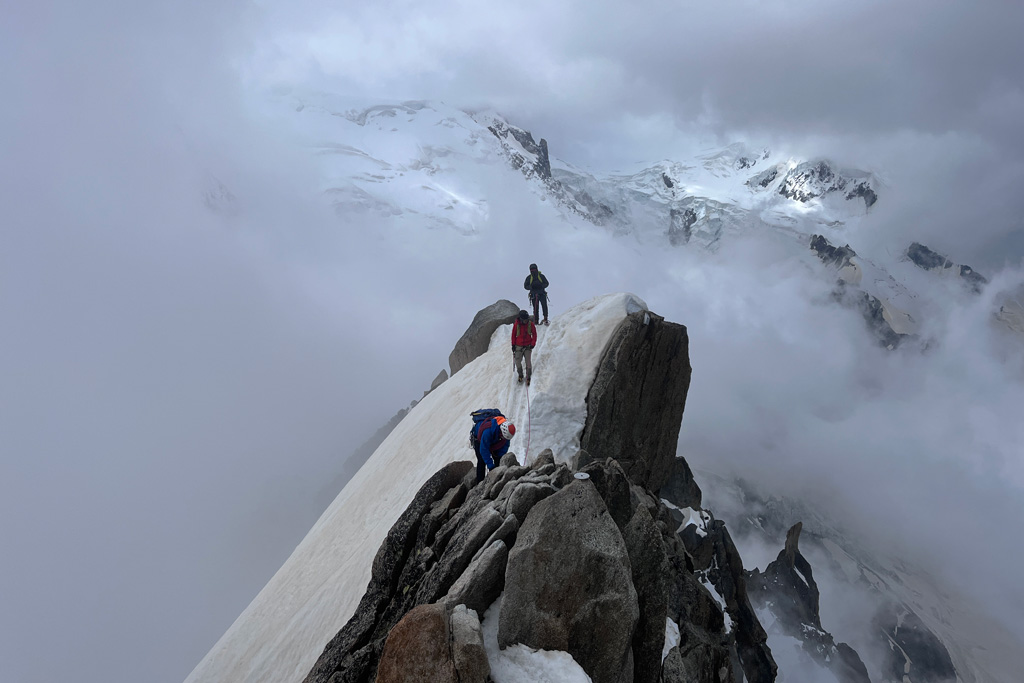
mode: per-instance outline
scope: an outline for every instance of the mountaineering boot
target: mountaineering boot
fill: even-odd
[[[549,320],[546,318],[545,317],[542,324],[545,325],[549,325]]]
[[[524,378],[523,379],[523,375],[519,375],[517,381],[517,383],[522,383]]]
[[[526,380],[526,385],[529,386],[531,382],[532,377],[527,377]]]

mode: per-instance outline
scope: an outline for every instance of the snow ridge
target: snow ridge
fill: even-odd
[[[326,644],[351,617],[370,576],[373,557],[385,536],[425,480],[448,462],[473,459],[467,444],[470,412],[478,408],[496,406],[521,427],[511,450],[523,448],[528,435],[533,449],[552,448],[557,462],[565,462],[577,449],[586,414],[586,396],[607,343],[622,320],[633,311],[647,306],[635,295],[616,293],[587,301],[552,319],[550,327],[541,329],[534,357],[536,377],[531,390],[531,434],[527,434],[525,387],[517,384],[509,367],[507,345],[512,326],[506,325],[495,330],[488,352],[467,365],[415,405],[336,498],[277,573],[194,670],[185,683],[211,683],[230,680],[264,683],[303,679]],[[423,442],[421,434],[437,435],[432,441]]]

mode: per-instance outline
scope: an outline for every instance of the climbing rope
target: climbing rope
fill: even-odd
[[[531,425],[532,423],[532,418],[530,408],[530,394],[529,385],[526,386],[526,391],[528,407],[528,415],[527,440],[526,451],[524,455],[524,466],[528,465],[530,438],[532,431]]]

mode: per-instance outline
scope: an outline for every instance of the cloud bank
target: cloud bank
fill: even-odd
[[[302,83],[382,102],[426,97],[464,106],[492,106],[551,142],[553,154],[582,167],[608,169],[741,138],[878,170],[892,199],[872,232],[850,237],[858,250],[917,239],[979,269],[1020,264],[1021,97],[1020,9],[1007,4],[757,3],[535,3],[483,7],[469,2],[385,2],[353,8],[322,2],[108,3],[19,5],[0,29],[0,83],[11,106],[0,108],[0,319],[0,382],[2,587],[8,596],[0,656],[18,681],[48,681],[72,667],[86,680],[181,680],[267,579],[321,511],[307,505],[354,447],[430,383],[475,310],[499,298],[517,297],[525,263],[538,262],[551,279],[554,312],[602,292],[634,291],[660,313],[690,326],[694,377],[680,444],[686,456],[752,468],[782,491],[826,491],[918,556],[959,577],[970,557],[994,557],[971,588],[1005,620],[1022,612],[1019,593],[1006,592],[1017,550],[1003,542],[1020,519],[1020,351],[986,327],[986,300],[952,301],[939,318],[936,349],[924,356],[886,355],[872,348],[856,317],[826,305],[823,285],[765,242],[742,242],[716,255],[650,251],[596,229],[550,230],[551,215],[499,173],[485,180],[492,219],[479,234],[465,239],[434,231],[399,233],[363,215],[336,215],[317,195],[319,169],[263,116],[256,94],[269,85]],[[79,635],[54,653],[53,634],[70,630]],[[950,519],[940,512],[951,499],[967,512]],[[963,553],[943,553],[952,538]]]

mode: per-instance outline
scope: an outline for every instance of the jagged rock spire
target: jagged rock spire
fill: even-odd
[[[611,340],[600,363],[597,376],[587,397],[587,420],[580,442],[582,448],[597,458],[614,458],[619,462],[631,482],[657,491],[669,480],[675,458],[677,442],[691,376],[686,328],[647,311],[638,311],[627,316]]]
[[[785,546],[776,559],[761,573],[756,569],[747,574],[751,598],[761,608],[770,610],[782,631],[802,642],[804,651],[822,667],[830,669],[842,683],[871,683],[866,667],[856,651],[845,643],[836,643],[832,635],[822,628],[819,612],[819,592],[810,564],[798,549],[799,539],[803,523],[797,522],[787,532]]]

